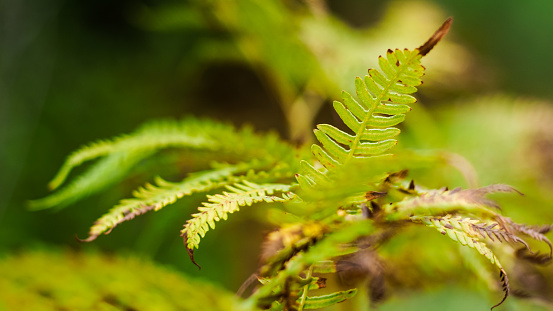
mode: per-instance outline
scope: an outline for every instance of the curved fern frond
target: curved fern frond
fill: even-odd
[[[134,198],[124,199],[107,213],[95,222],[95,224],[90,228],[88,237],[82,241],[89,242],[95,239],[102,233],[108,234],[115,227],[119,224],[151,210],[157,211],[168,205],[175,203],[179,199],[193,193],[204,192],[223,187],[227,185],[247,180],[251,181],[262,180],[273,180],[285,177],[291,177],[291,173],[287,167],[276,167],[269,171],[265,171],[255,172],[254,169],[266,166],[266,163],[256,160],[250,162],[233,165],[220,165],[219,169],[203,172],[194,173],[182,181],[177,183],[168,182],[159,177],[156,178],[156,186],[147,183],[144,187],[134,191]],[[242,172],[247,172],[243,175],[234,175]]]
[[[312,145],[312,152],[324,169],[319,170],[306,163],[302,164],[302,174],[297,177],[302,189],[308,192],[325,178],[328,172],[348,163],[353,159],[361,159],[384,153],[397,144],[397,140],[392,139],[399,134],[400,130],[394,127],[405,120],[405,114],[411,110],[409,104],[415,103],[416,99],[411,94],[417,92],[417,86],[421,85],[425,69],[421,64],[421,58],[428,53],[447,32],[452,21],[448,19],[436,33],[422,46],[414,50],[388,50],[386,56],[379,56],[379,62],[380,70],[370,69],[364,79],[357,77],[355,81],[355,88],[359,101],[355,100],[350,94],[344,91],[342,95],[343,102],[335,101],[333,107],[342,120],[353,134],[345,132],[331,125],[321,123],[314,132],[322,147],[318,145]]]
[[[198,248],[201,238],[203,238],[210,227],[214,230],[216,221],[228,219],[228,214],[233,213],[239,210],[240,206],[250,206],[255,203],[264,202],[270,203],[277,202],[283,202],[291,200],[295,195],[287,193],[294,185],[276,184],[257,184],[243,180],[243,183],[239,183],[225,187],[231,192],[224,192],[220,194],[206,196],[209,200],[197,209],[201,212],[192,215],[193,218],[189,219],[180,233],[185,239],[188,249],[192,250]],[[285,193],[280,196],[272,195],[276,192]]]
[[[422,223],[431,228],[434,228],[441,233],[448,236],[451,239],[458,242],[462,245],[475,249],[482,255],[486,257],[489,261],[500,269],[500,276],[504,293],[504,297],[498,304],[494,305],[491,309],[501,305],[510,294],[509,281],[506,273],[495,254],[489,249],[485,243],[479,240],[479,234],[482,233],[475,229],[475,225],[480,221],[472,219],[456,217],[452,218],[449,214],[448,216],[442,217],[413,216],[409,219],[416,223]]]
[[[213,147],[215,142],[201,133],[196,131],[194,126],[188,127],[186,122],[166,121],[159,121],[146,124],[133,133],[125,135],[109,140],[101,140],[87,145],[72,153],[67,159],[51,182],[49,184],[49,188],[53,190],[59,187],[65,180],[72,169],[87,161],[103,156],[123,151],[133,150],[138,151],[157,150],[162,148],[173,147],[206,148]]]
[[[125,176],[134,166],[145,158],[151,155],[151,152],[137,152],[130,150],[111,154],[89,167],[87,171],[78,177],[65,187],[41,199],[33,200],[29,202],[29,208],[33,210],[37,210],[49,208],[56,206],[61,208],[77,201],[82,198],[92,194],[118,181],[122,180]]]
[[[268,169],[274,166],[288,166],[290,171],[297,171],[296,152],[294,147],[280,140],[276,133],[258,134],[248,127],[237,129],[230,125],[202,119],[188,118],[181,121],[159,121],[146,124],[134,133],[110,140],[98,142],[82,148],[71,155],[67,160],[51,183],[51,188],[59,187],[65,180],[71,170],[86,161],[101,157],[98,163],[91,166],[84,175],[78,176],[75,182],[48,197],[30,202],[31,207],[36,209],[67,205],[78,200],[86,194],[92,194],[112,184],[121,179],[139,162],[151,156],[156,152],[165,148],[183,148],[198,151],[205,151],[208,156],[218,161],[241,162],[248,162],[256,159],[265,163]]]

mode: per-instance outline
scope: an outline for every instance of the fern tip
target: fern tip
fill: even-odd
[[[188,234],[185,232],[186,233],[182,234],[183,240],[183,242],[187,250],[188,256],[189,254],[190,259],[194,265],[196,265],[201,271],[201,266],[195,261],[194,256],[194,247],[190,248],[188,244]]]

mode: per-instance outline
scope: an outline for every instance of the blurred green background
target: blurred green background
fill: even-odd
[[[132,131],[143,122],[158,118],[178,118],[191,114],[242,124],[250,123],[260,130],[277,130],[283,138],[308,143],[313,124],[339,121],[331,110],[331,100],[340,98],[341,89],[352,91],[354,77],[377,65],[377,57],[390,48],[416,48],[449,16],[455,17],[451,33],[424,61],[428,74],[418,94],[419,102],[408,116],[399,145],[403,148],[444,149],[463,155],[477,170],[479,184],[507,183],[526,193],[526,197],[500,196],[506,215],[522,223],[553,223],[553,93],[551,73],[553,61],[549,54],[553,48],[553,1],[361,1],[315,0],[293,1],[218,0],[162,1],[133,0],[60,1],[1,0],[0,9],[0,253],[5,255],[39,247],[131,255],[157,262],[234,291],[256,269],[257,255],[263,236],[272,226],[262,220],[262,209],[245,209],[210,233],[195,257],[204,266],[200,272],[190,263],[178,231],[201,201],[203,196],[188,197],[158,213],[150,213],[117,227],[112,233],[88,244],[77,243],[74,236],[84,237],[93,220],[156,174],[136,174],[123,183],[59,211],[29,212],[25,202],[48,195],[46,185],[69,153],[87,142]],[[382,310],[404,309],[401,303],[426,305],[427,310],[463,310],[463,303],[487,307],[492,296],[473,291],[469,299],[459,299],[459,294],[442,290],[428,291],[430,299],[395,297]],[[467,186],[458,172],[446,169],[419,177],[430,187]],[[553,297],[552,280],[548,280],[542,297]],[[540,273],[552,276],[551,266]],[[504,310],[517,310],[516,301]],[[169,169],[160,167],[159,174]]]

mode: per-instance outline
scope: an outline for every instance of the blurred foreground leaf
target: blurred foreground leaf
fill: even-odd
[[[0,260],[0,310],[238,310],[237,300],[232,294],[200,280],[191,279],[165,268],[158,267],[149,262],[132,257],[112,256],[97,254],[85,254],[73,252],[35,251],[28,251],[15,255],[11,255]]]

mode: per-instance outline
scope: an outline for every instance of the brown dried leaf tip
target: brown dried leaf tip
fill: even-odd
[[[195,265],[201,270],[201,266],[198,264],[196,262],[194,258],[194,249],[192,249],[188,248],[188,244],[187,242],[188,240],[187,233],[185,233],[182,235],[184,244],[185,245],[189,256],[191,261]]]
[[[424,44],[418,48],[419,52],[420,55],[424,56],[430,52],[434,47],[448,32],[451,26],[453,19],[452,17],[449,17],[442,25]]]
[[[510,291],[509,280],[506,273],[502,268],[500,271],[500,277],[502,285],[503,290],[504,292],[504,296],[502,300],[498,303],[496,305],[492,306],[490,310],[492,310],[497,307],[501,305],[507,298],[510,294]]]

